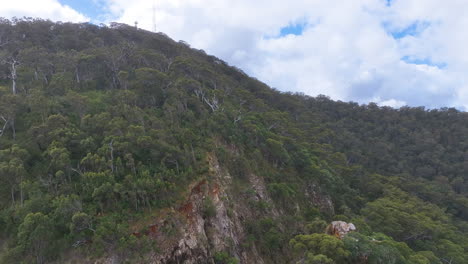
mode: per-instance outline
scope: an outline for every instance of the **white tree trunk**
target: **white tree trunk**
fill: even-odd
[[[10,62],[11,69],[10,70],[10,77],[12,81],[12,90],[13,94],[16,94],[17,92],[16,86],[17,74],[17,66],[19,65],[19,61],[18,61],[14,58],[12,58]]]
[[[10,121],[3,116],[0,116],[0,119],[4,122],[3,126],[0,130],[0,137],[3,136],[4,133],[6,128],[7,128],[7,126],[9,122]]]

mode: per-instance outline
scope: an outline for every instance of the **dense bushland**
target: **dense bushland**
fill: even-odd
[[[0,20],[0,242],[0,263],[43,263],[62,260],[76,253],[91,259],[117,253],[122,259],[135,260],[158,247],[148,237],[135,237],[129,229],[138,220],[180,203],[189,184],[207,175],[207,155],[215,155],[240,187],[233,189],[243,193],[247,174],[254,173],[264,179],[275,204],[252,204],[252,209],[260,212],[270,206],[280,207],[285,216],[277,218],[267,214],[257,221],[245,223],[250,235],[244,244],[256,243],[267,260],[279,263],[302,261],[306,263],[465,263],[468,258],[468,114],[452,109],[429,110],[407,107],[399,109],[333,101],[324,96],[313,97],[276,91],[216,58],[165,36],[114,23],[110,27],[87,24],[55,23],[40,19]],[[313,183],[333,198],[334,212],[320,210],[306,202],[305,189]],[[353,221],[359,230],[341,240],[323,233],[324,226],[331,220]],[[218,252],[213,257],[214,263],[236,263],[227,252]],[[205,217],[214,217],[207,203]]]

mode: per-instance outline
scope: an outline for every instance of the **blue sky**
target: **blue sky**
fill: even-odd
[[[432,108],[448,106],[468,110],[468,54],[465,50],[468,42],[468,21],[466,17],[468,6],[462,0],[326,0],[289,0],[286,5],[284,0],[116,0],[17,0],[4,2],[0,7],[0,17],[31,16],[63,21],[106,23],[113,21],[132,24],[137,20],[141,28],[150,30],[154,28],[152,6],[156,4],[156,21],[157,31],[162,31],[176,40],[183,40],[242,69],[251,75],[282,91],[300,92],[311,95],[325,94],[336,100],[351,101],[362,103],[373,102],[394,107],[406,105]]]
[[[422,33],[426,29],[430,27],[430,23],[428,22],[420,21],[416,21],[402,29],[396,30],[387,29],[392,36],[396,39],[400,39],[409,36],[417,36]]]
[[[303,32],[307,25],[306,23],[291,23],[291,24],[280,29],[280,32],[279,37],[283,37],[289,35],[294,35],[298,36],[302,35]]]
[[[58,0],[61,4],[70,6],[70,7],[79,12],[94,20],[97,20],[100,16],[104,14],[104,12],[102,4],[100,4],[95,0]]]

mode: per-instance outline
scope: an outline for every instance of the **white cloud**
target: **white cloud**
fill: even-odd
[[[383,101],[378,97],[374,98],[370,101],[377,103],[380,106],[387,106],[395,108],[399,108],[403,106],[407,105],[407,103],[403,101],[392,99],[387,100]]]
[[[63,5],[56,0],[12,0],[14,1],[3,0],[0,6],[0,16],[5,18],[10,19],[14,17],[20,18],[25,17],[39,17],[45,19],[49,19],[55,21],[60,21],[83,22],[89,21],[89,18],[66,5]]]
[[[153,30],[153,3],[156,8],[155,16],[157,30],[164,32],[176,40],[185,40],[196,48],[203,49],[243,69],[250,74],[280,90],[301,92],[311,95],[325,94],[335,99],[356,101],[362,103],[373,101],[383,105],[399,106],[406,103],[413,106],[424,105],[430,107],[452,106],[468,107],[468,81],[465,76],[468,69],[468,54],[465,49],[468,38],[468,19],[465,15],[467,7],[464,0],[393,0],[389,7],[386,0],[291,0],[286,2],[281,0],[140,0],[94,0],[106,4],[108,13],[101,17],[113,18],[108,20],[133,24],[136,20],[142,28]],[[33,1],[17,0],[0,6],[0,16],[40,16],[57,20],[78,21],[86,18],[70,8],[59,4],[56,0]],[[308,25],[300,36],[291,35],[279,37],[281,28],[303,22]],[[392,32],[400,36],[393,37]],[[412,33],[405,36],[403,32]]]

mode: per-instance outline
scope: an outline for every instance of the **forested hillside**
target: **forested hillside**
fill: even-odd
[[[153,33],[121,24],[104,25],[57,23],[36,19],[0,20],[0,263],[357,263],[373,263],[464,264],[468,258],[468,114],[455,109],[393,108],[332,101],[325,96],[311,97],[300,94],[281,93],[201,50],[191,49],[187,43],[174,41],[161,33]],[[333,220],[352,222],[358,229],[341,238],[326,234],[324,229]]]

